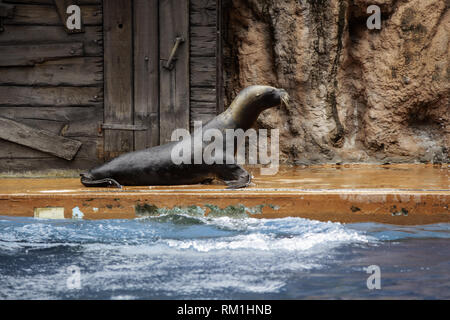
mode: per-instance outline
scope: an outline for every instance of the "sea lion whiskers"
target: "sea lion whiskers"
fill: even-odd
[[[280,95],[281,101],[281,105],[287,108],[289,107],[290,99],[290,97],[288,93],[284,90],[283,91]]]

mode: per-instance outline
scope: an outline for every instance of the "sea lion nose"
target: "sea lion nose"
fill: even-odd
[[[279,89],[278,92],[279,97],[281,101],[280,107],[282,105],[288,106],[289,104],[289,95],[286,90],[282,89]]]

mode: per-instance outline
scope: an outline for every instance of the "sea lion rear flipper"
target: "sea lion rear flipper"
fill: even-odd
[[[122,188],[122,185],[118,182],[115,180],[111,178],[107,178],[98,180],[93,180],[89,179],[82,175],[81,181],[84,186],[89,187],[109,187],[114,186],[120,189]]]
[[[234,189],[245,188],[250,184],[251,180],[251,176],[245,169],[238,165],[225,165],[219,170],[218,177],[222,180],[228,185],[227,189]]]

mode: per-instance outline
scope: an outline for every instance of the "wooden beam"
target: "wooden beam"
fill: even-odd
[[[76,43],[62,43],[46,44],[24,45],[25,44],[17,45],[0,45],[0,67],[9,66],[32,66],[37,63],[41,63],[47,60],[68,57],[73,57],[82,56],[84,52],[82,43],[74,42]]]
[[[64,207],[66,219],[72,219],[72,209],[77,206],[83,209],[84,219],[134,219],[138,217],[164,215],[185,210],[187,213],[193,207],[198,209],[210,218],[228,216],[227,212],[235,216],[269,219],[291,217],[341,223],[373,222],[398,225],[413,225],[443,223],[450,223],[450,218],[448,206],[450,202],[447,167],[428,165],[398,165],[380,169],[380,166],[366,166],[351,165],[351,167],[338,169],[332,166],[292,167],[282,167],[276,176],[261,176],[259,168],[248,168],[254,177],[252,186],[239,191],[226,189],[223,185],[158,186],[126,187],[122,189],[86,188],[82,186],[79,178],[67,179],[2,179],[0,185],[0,214],[10,216],[24,216],[33,217],[35,208],[56,207]],[[39,159],[35,162],[47,167],[50,159],[43,161]],[[20,164],[17,160],[14,168],[19,168]],[[21,164],[26,168],[28,160]],[[67,167],[74,166],[70,162]],[[0,159],[0,169],[3,164]]]
[[[103,60],[98,57],[82,57],[78,58],[73,58],[61,59],[38,64],[31,68],[27,66],[21,67],[0,67],[0,85],[23,86],[78,86],[82,87],[91,86],[103,86]]]
[[[16,86],[0,86],[0,106],[8,106],[27,107],[31,106],[36,107],[47,107],[51,106],[56,107],[71,107],[94,106],[101,107],[103,103],[102,87],[65,87],[61,86],[55,87],[38,87]]]
[[[103,50],[102,46],[103,40],[103,32],[101,26],[88,26],[84,28],[86,32],[79,34],[73,34],[69,37],[62,27],[56,26],[21,25],[9,25],[1,35],[0,38],[0,44],[20,44],[41,43],[71,43],[78,42],[83,43],[84,52],[84,56],[92,56],[103,57]]]
[[[106,123],[127,124],[133,124],[133,90],[132,86],[133,80],[133,64],[132,48],[133,44],[132,37],[133,26],[132,15],[132,2],[128,0],[109,0],[103,2],[104,22],[104,85],[105,91],[104,120]],[[105,160],[113,158],[123,153],[133,151],[134,147],[134,134],[132,131],[110,130],[105,130],[104,140]]]
[[[145,131],[149,128],[148,127],[140,125],[122,124],[114,124],[104,123],[101,125],[102,129],[113,130],[118,130],[137,131]]]
[[[75,156],[83,143],[76,140],[68,139],[43,130],[37,129],[6,118],[0,117],[0,138],[12,142],[32,148],[67,160],[72,160]]]

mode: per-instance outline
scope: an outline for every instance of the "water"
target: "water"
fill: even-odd
[[[350,224],[326,223],[297,218],[266,220],[251,219],[213,218],[174,214],[157,217],[128,220],[88,221],[54,221],[23,218],[0,217],[0,299],[318,299],[401,298],[450,299],[450,224],[409,227],[391,226],[371,223],[363,224]],[[375,264],[381,268],[381,290],[368,290],[367,283],[368,274],[365,268]],[[73,266],[80,269],[80,289],[72,289],[78,284],[69,272]]]

